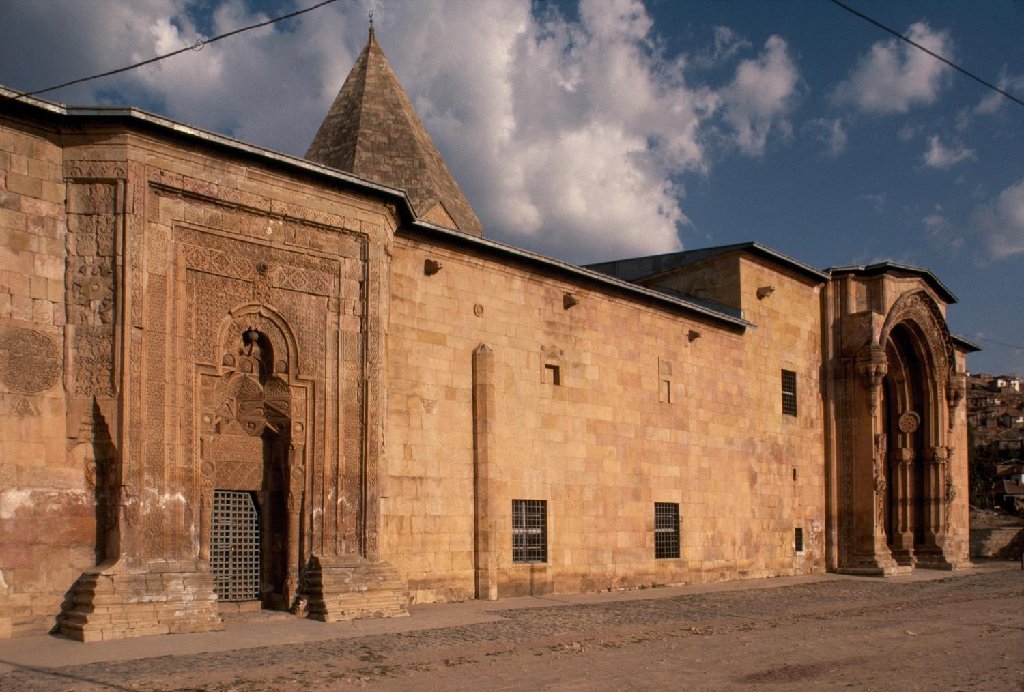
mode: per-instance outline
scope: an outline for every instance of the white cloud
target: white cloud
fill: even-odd
[[[1001,260],[1014,256],[1024,254],[1024,178],[1004,190],[991,201],[978,207],[972,215],[970,223],[972,231],[980,236],[991,258],[997,260]]]
[[[951,221],[945,214],[942,205],[936,205],[932,213],[921,218],[926,232],[933,246],[945,252],[952,250],[956,252],[961,250],[965,245],[965,240],[961,235],[957,234]]]
[[[759,155],[763,152],[769,132],[775,129],[785,136],[789,134],[791,126],[786,116],[794,105],[799,74],[795,65],[789,56],[786,42],[778,36],[772,36],[766,41],[764,50],[756,60],[744,60],[739,65],[732,83],[720,91],[720,96],[724,110],[724,120],[735,131],[735,142],[744,153],[751,155]]]
[[[808,121],[805,129],[818,141],[824,145],[826,154],[833,157],[838,156],[845,152],[847,145],[848,135],[841,119],[816,118]]]
[[[202,49],[128,73],[61,92],[60,99],[75,103],[115,102],[139,105],[182,121],[291,154],[302,155],[367,37],[366,10],[373,6],[379,40],[420,115],[480,217],[490,237],[580,262],[679,250],[679,230],[689,222],[682,205],[681,175],[707,175],[718,157],[734,152],[759,156],[772,136],[787,136],[799,75],[782,38],[771,37],[758,55],[740,61],[726,86],[687,82],[686,57],[664,58],[652,19],[640,0],[580,0],[577,20],[524,0],[420,0],[413,2],[366,0],[335,4],[290,21],[205,45]],[[193,0],[52,0],[6,5],[0,28],[0,80],[20,89],[129,64],[267,18],[244,0],[198,3]],[[715,29],[713,57],[724,69],[751,45],[726,27]],[[277,4],[281,13],[307,3]]]
[[[912,106],[934,104],[940,91],[948,82],[949,68],[938,60],[913,46],[894,38],[887,41],[875,43],[867,54],[861,57],[846,79],[838,85],[833,94],[834,101],[839,105],[851,105],[866,112],[879,114],[906,113]],[[945,31],[933,31],[924,21],[911,24],[906,34],[909,38],[947,59],[953,59],[951,39]]]
[[[358,24],[326,9],[271,27],[254,30],[210,44],[197,50],[125,73],[45,95],[72,104],[126,103],[157,111],[172,118],[231,135],[272,149],[302,154],[356,55],[344,46],[357,44],[365,34],[365,13],[359,8],[363,20]],[[250,12],[244,0],[228,0],[217,5],[205,33],[198,29],[192,0],[89,0],[50,0],[6,5],[0,29],[0,64],[4,64],[3,81],[17,88],[32,89],[123,66],[193,44],[200,39],[268,19],[266,13]]]
[[[734,58],[739,51],[750,48],[752,44],[745,38],[735,32],[732,28],[724,26],[715,26],[714,31],[714,44],[710,49],[696,53],[691,59],[691,64],[702,69],[710,69]]]
[[[993,91],[987,95],[973,108],[973,115],[991,115],[1002,109],[1010,100],[1000,93]],[[1019,97],[1024,93],[1024,76],[1009,75],[1004,71],[996,85],[1002,90]]]
[[[923,156],[923,161],[927,166],[945,170],[963,161],[976,158],[974,151],[961,145],[954,144],[948,147],[941,142],[940,138],[936,135],[929,138],[927,148]]]

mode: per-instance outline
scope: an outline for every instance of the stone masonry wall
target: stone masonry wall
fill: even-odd
[[[80,571],[94,562],[94,499],[88,491],[85,472],[70,461],[65,444],[64,362],[66,221],[61,149],[53,134],[0,120],[0,639],[25,631],[36,631],[50,627],[66,592]]]
[[[740,288],[748,318],[759,326],[741,334],[705,321],[682,317],[477,257],[454,253],[403,237],[394,249],[389,349],[388,470],[382,486],[382,554],[406,576],[415,599],[426,601],[474,597],[474,572],[494,570],[498,596],[575,591],[824,571],[824,449],[819,377],[821,359],[819,290],[753,261],[742,265]],[[542,565],[512,563],[512,499],[547,500],[548,561]],[[681,558],[654,559],[654,502],[680,503]],[[474,423],[474,349],[487,344],[493,364],[493,408]],[[781,368],[797,372],[799,415],[794,418],[781,413]],[[755,288],[766,283],[777,286],[772,297],[758,302]],[[805,548],[799,556],[794,551],[794,529],[802,528]],[[426,259],[441,261],[440,272],[425,276]],[[488,461],[480,462],[481,429],[486,439]],[[552,384],[547,366],[558,367],[560,384]],[[566,309],[565,292],[572,292],[578,303]],[[474,543],[481,530],[488,539]]]

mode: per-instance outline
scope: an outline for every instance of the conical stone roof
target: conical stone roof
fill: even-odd
[[[478,236],[484,235],[481,224],[430,138],[378,43],[371,26],[368,40],[307,151],[305,158],[381,184],[406,190],[418,218]]]

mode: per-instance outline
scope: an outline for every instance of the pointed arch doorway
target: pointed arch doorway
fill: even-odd
[[[885,343],[887,371],[882,384],[882,416],[888,449],[884,456],[886,464],[887,495],[883,500],[886,509],[884,526],[888,547],[899,565],[914,566],[917,562],[917,555],[927,548],[935,546],[936,533],[930,521],[929,504],[937,499],[930,495],[926,479],[926,441],[934,436],[931,410],[933,405],[927,386],[929,371],[927,357],[920,347],[921,341],[910,324],[902,323],[893,327]]]
[[[202,496],[201,551],[209,563],[219,603],[245,608],[287,609],[292,606],[299,585],[301,557],[308,548],[302,540],[303,500],[305,496],[305,424],[301,419],[306,408],[306,388],[289,375],[295,372],[294,347],[282,325],[265,308],[237,311],[224,333],[221,367],[202,376],[203,434],[201,469]]]
[[[871,573],[897,574],[917,566],[950,569],[963,562],[947,546],[953,502],[956,496],[951,461],[952,417],[956,399],[952,394],[956,377],[955,353],[945,320],[937,304],[926,291],[907,291],[893,303],[877,336],[859,352],[858,363],[870,416],[858,420],[860,440],[871,443],[860,448],[872,454],[853,458],[854,493],[848,506],[863,508],[851,524],[854,549],[847,570]]]

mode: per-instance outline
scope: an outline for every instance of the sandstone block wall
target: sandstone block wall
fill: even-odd
[[[69,460],[65,434],[64,367],[66,220],[61,148],[52,133],[0,120],[0,637],[50,626],[67,590],[82,569],[94,562],[94,502],[88,490],[85,469]]]
[[[714,323],[675,315],[479,257],[451,252],[411,239],[399,239],[393,260],[389,345],[388,470],[382,486],[382,553],[407,576],[413,597],[423,600],[473,597],[478,563],[492,556],[498,595],[573,591],[824,571],[824,482],[822,406],[819,391],[821,355],[819,289],[753,261],[739,270],[747,317],[759,326],[742,334]],[[473,351],[482,343],[491,347],[494,361],[494,407],[485,425],[491,457],[486,488],[476,483],[474,436]],[[547,500],[548,560],[543,564],[513,564],[511,512],[512,499]],[[680,503],[681,558],[654,559],[654,502]],[[798,373],[799,416],[781,414],[781,369]],[[757,301],[755,288],[769,282],[777,287],[771,300]],[[803,529],[805,551],[795,555],[793,531]],[[441,261],[440,272],[425,277],[424,261]],[[486,549],[475,548],[475,535],[490,531]],[[564,293],[571,292],[579,302],[566,310]],[[473,511],[480,494],[487,495],[483,513]],[[550,367],[558,367],[560,384],[552,385]]]

